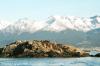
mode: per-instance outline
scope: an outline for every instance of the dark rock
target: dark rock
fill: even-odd
[[[0,48],[0,54],[2,54],[3,48]]]
[[[96,57],[100,57],[100,53],[98,53],[94,56]]]

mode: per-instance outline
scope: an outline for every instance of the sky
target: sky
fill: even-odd
[[[96,15],[100,15],[100,0],[0,0],[0,19],[5,20],[13,21],[17,20],[21,18],[28,18],[36,20],[42,20],[48,18],[50,16],[56,15],[67,16],[75,16],[84,17],[88,17]]]

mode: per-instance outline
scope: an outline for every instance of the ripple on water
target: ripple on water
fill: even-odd
[[[100,66],[100,58],[92,57],[84,57],[82,58],[0,58],[0,66],[67,66],[65,65],[70,66]]]

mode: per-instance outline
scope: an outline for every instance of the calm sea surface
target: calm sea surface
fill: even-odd
[[[80,58],[0,58],[0,66],[100,66],[100,58],[96,57],[84,57]]]

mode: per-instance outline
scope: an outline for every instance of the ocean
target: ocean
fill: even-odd
[[[82,57],[78,58],[0,58],[0,66],[100,66],[100,58],[98,57]]]

